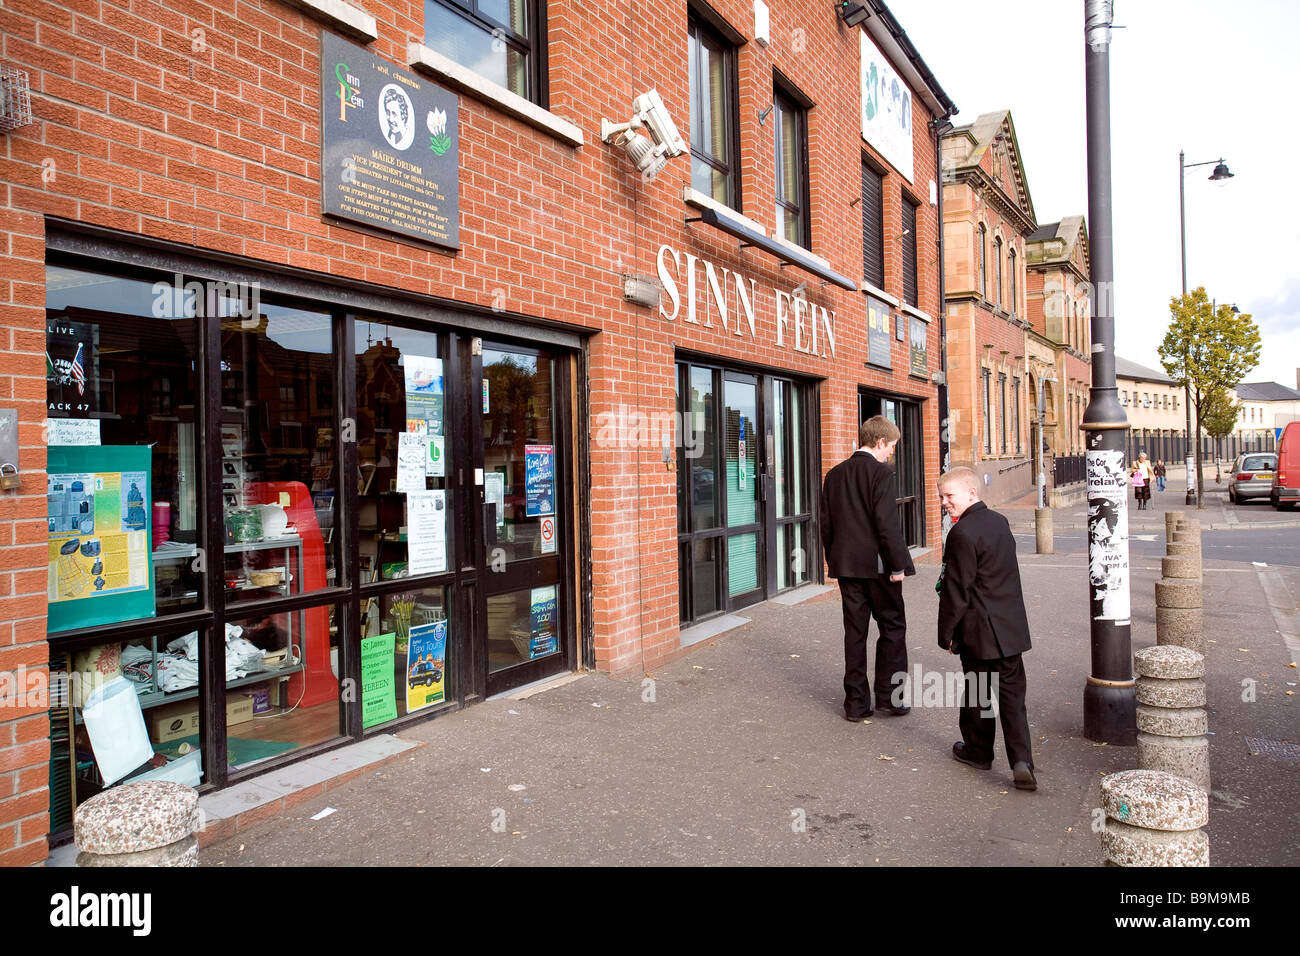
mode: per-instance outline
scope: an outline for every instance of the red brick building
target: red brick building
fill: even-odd
[[[816,493],[823,473],[852,449],[860,420],[880,412],[900,422],[900,507],[912,545],[937,546],[937,388],[941,335],[935,121],[955,110],[884,4],[870,0],[865,25],[847,27],[829,4],[673,3],[618,10],[523,2],[500,7],[464,0],[355,6],[336,0],[66,5],[34,0],[7,8],[1,59],[30,80],[31,119],[0,135],[5,262],[0,284],[0,405],[17,412],[21,488],[0,492],[0,864],[43,860],[47,833],[66,833],[75,801],[142,772],[191,772],[213,788],[250,776],[252,760],[289,760],[574,668],[637,673],[675,657],[725,612],[822,578]],[[96,729],[118,707],[141,718],[140,732],[108,739]],[[624,125],[636,114],[641,125],[603,138],[602,120]]]

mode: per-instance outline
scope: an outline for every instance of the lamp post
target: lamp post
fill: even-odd
[[[1124,465],[1124,450],[1128,419],[1117,398],[1114,346],[1115,338],[1110,121],[1109,52],[1112,6],[1110,0],[1085,0],[1085,58],[1089,241],[1092,293],[1091,300],[1092,380],[1082,426],[1085,433],[1088,500],[1088,590],[1090,601],[1090,670],[1084,692],[1084,734],[1091,740],[1123,745],[1136,744],[1136,690],[1132,661],[1127,506],[1128,487]]]
[[[1180,239],[1182,282],[1182,292],[1185,297],[1187,290],[1186,250],[1185,235],[1185,169],[1214,164],[1215,168],[1209,177],[1209,181],[1223,181],[1233,177],[1222,158],[1200,163],[1184,164],[1184,151],[1180,150],[1179,158],[1180,174]],[[1185,384],[1186,439],[1187,443],[1185,456],[1186,476],[1186,491],[1185,504],[1189,506],[1197,502],[1196,478],[1192,475],[1199,460],[1199,433],[1193,439],[1190,400],[1190,381]],[[1189,354],[1185,351],[1184,376],[1188,373]],[[1193,452],[1193,440],[1197,444]]]

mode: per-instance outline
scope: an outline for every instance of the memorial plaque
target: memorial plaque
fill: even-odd
[[[889,307],[883,302],[867,295],[868,343],[868,364],[887,369],[891,368],[891,344],[889,324],[890,316]]]
[[[458,104],[457,95],[331,34],[323,32],[321,64],[322,209],[325,214],[454,249],[459,247],[459,167]]]

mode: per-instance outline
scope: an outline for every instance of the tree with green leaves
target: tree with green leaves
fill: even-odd
[[[1189,439],[1194,441],[1198,507],[1203,507],[1203,486],[1199,436],[1204,426],[1208,399],[1217,391],[1235,388],[1258,363],[1261,347],[1259,331],[1249,314],[1239,312],[1230,304],[1214,306],[1203,286],[1170,300],[1171,322],[1159,349],[1163,367],[1168,375],[1188,390],[1195,413],[1195,430]]]
[[[1226,388],[1216,388],[1206,396],[1201,412],[1201,416],[1204,430],[1215,441],[1216,453],[1216,483],[1222,482],[1219,458],[1219,442],[1232,433],[1240,414],[1241,404],[1233,400]]]

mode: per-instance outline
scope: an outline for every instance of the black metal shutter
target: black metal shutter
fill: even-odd
[[[916,221],[916,208],[905,195],[902,204],[902,226],[906,232],[902,237],[903,259],[904,301],[914,307],[918,307],[917,248]]]
[[[862,223],[863,245],[863,274],[865,281],[883,291],[884,287],[883,211],[883,188],[882,178],[864,162],[862,166]]]

